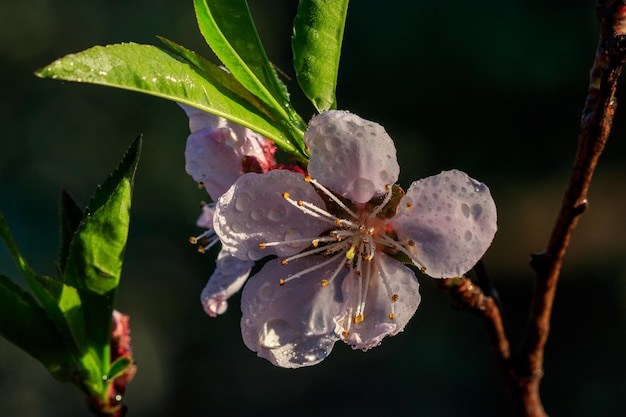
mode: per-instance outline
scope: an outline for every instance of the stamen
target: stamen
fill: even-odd
[[[333,257],[321,263],[312,266],[294,274],[287,277],[287,278],[279,280],[280,285],[283,285],[288,282],[292,280],[300,277],[316,270],[324,267],[330,264],[340,258],[344,254],[340,253]],[[335,273],[333,275],[329,280],[332,281],[339,272],[340,268],[337,268]]]
[[[290,245],[304,243],[308,243],[314,247],[318,246],[320,241],[323,242],[334,242],[338,239],[327,237],[322,237],[320,238],[307,238],[286,240],[282,241],[268,242],[262,242],[258,244],[259,249],[264,249],[268,247],[284,245]]]
[[[310,176],[306,176],[305,181],[310,183],[320,190],[336,203],[354,219],[358,219],[358,216],[351,210],[333,193],[325,187]]]
[[[391,312],[389,316],[390,320],[391,319],[395,318],[395,302],[399,299],[399,295],[393,293],[391,287],[389,279],[385,273],[384,273],[379,260],[376,256],[375,260],[379,275],[382,281],[386,288],[387,294],[391,301]]]
[[[322,252],[326,252],[326,254],[330,254],[335,252],[345,246],[347,244],[343,243],[337,243],[330,245],[319,247],[315,247],[307,251],[302,252],[282,260],[284,266],[287,262],[314,254]]]
[[[192,244],[202,244],[203,246],[198,247],[198,253],[204,253],[217,243],[219,242],[219,238],[217,237],[212,229],[209,229],[204,232],[198,236],[189,238],[189,242]]]
[[[310,215],[315,218],[331,223],[339,227],[343,225],[350,227],[357,228],[358,226],[357,224],[345,219],[341,219],[335,216],[324,209],[317,206],[311,203],[301,200],[296,201],[296,200],[291,199],[288,192],[284,192],[282,195],[285,200],[291,204],[299,209],[306,214]]]
[[[425,271],[425,267],[415,258],[415,255],[410,252],[400,243],[394,240],[385,234],[382,234],[376,238],[381,241],[391,248],[401,252],[406,255],[412,260],[413,264],[419,268],[423,272]]]
[[[204,238],[214,235],[214,231],[212,229],[208,229],[199,235],[194,237],[190,237],[189,240],[190,243],[195,245],[196,244]]]
[[[387,192],[384,199],[382,203],[378,205],[374,211],[369,215],[371,216],[376,216],[387,204],[390,201],[393,194],[393,189],[391,185],[387,184],[386,183],[385,188]]]

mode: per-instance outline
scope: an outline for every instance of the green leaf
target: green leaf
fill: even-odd
[[[141,148],[141,137],[138,137],[131,145],[116,169],[97,189],[90,201],[83,219],[71,242],[67,262],[66,282],[81,290],[86,289],[97,294],[103,295],[117,288],[120,279],[130,219],[130,211],[132,188]]]
[[[283,125],[283,121],[280,116],[263,102],[244,87],[239,82],[231,73],[225,71],[196,53],[185,48],[168,39],[162,37],[158,37],[180,60],[188,63],[197,72],[206,79],[214,80],[214,83],[221,86],[229,91],[233,95],[239,97],[247,102],[259,114],[271,121],[274,126],[279,126]],[[306,161],[307,157],[301,150],[302,149],[286,137],[281,139],[275,138],[273,140],[277,146],[298,159]],[[300,131],[297,137],[302,137],[304,132]]]
[[[59,212],[60,222],[60,243],[59,266],[61,273],[65,268],[65,264],[69,251],[69,245],[83,217],[83,213],[80,207],[66,190],[62,190],[60,200],[60,208]]]
[[[121,356],[114,361],[111,365],[109,371],[104,379],[110,381],[122,375],[126,371],[128,367],[132,365],[132,359],[127,356]]]
[[[85,329],[83,313],[81,307],[81,300],[76,289],[50,277],[39,275],[34,272],[20,252],[18,246],[14,240],[4,216],[0,212],[0,236],[16,264],[21,271],[28,284],[66,343],[80,351],[84,348]]]
[[[294,35],[292,39],[292,46],[297,80],[305,94],[311,101],[319,112],[337,108],[335,95],[342,42],[348,6],[348,0],[300,0],[296,17],[294,21]]]
[[[251,129],[283,146],[286,151],[302,159],[303,152],[295,147],[294,142],[289,133],[272,119],[263,114],[253,105],[221,85],[219,79],[205,78],[207,73],[199,74],[193,65],[183,60],[174,57],[154,46],[128,43],[103,46],[97,46],[76,54],[71,54],[59,59],[35,73],[39,77],[94,84],[125,89],[144,93],[186,104],[227,119]],[[303,130],[297,134],[303,136]]]
[[[76,286],[82,300],[85,319],[87,344],[86,354],[81,361],[85,369],[89,369],[92,380],[97,381],[89,388],[94,390],[107,388],[102,383],[102,378],[108,371],[110,359],[110,338],[112,314],[116,291],[120,280],[130,220],[130,208],[134,178],[141,150],[141,137],[137,137],[133,142],[117,167],[97,189],[90,201],[82,221],[71,242],[64,273],[65,282]]]
[[[78,370],[74,355],[75,351],[64,342],[63,338],[44,310],[39,306],[33,297],[6,277],[0,275],[0,335],[42,363],[55,378],[66,382],[71,380]]]
[[[253,94],[275,111],[281,118],[292,137],[298,144],[300,149],[304,149],[301,133],[306,129],[306,124],[293,108],[291,104],[285,87],[279,79],[266,54],[259,37],[245,0],[194,0],[194,5],[199,28],[207,43],[215,54],[240,83]]]

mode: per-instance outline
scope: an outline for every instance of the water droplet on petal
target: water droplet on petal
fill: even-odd
[[[467,243],[468,242],[472,239],[472,232],[468,230],[468,232],[467,230],[464,235],[464,239]]]
[[[240,233],[244,231],[244,225],[243,223],[236,221],[238,222],[233,222],[231,225],[231,230],[236,233]]]
[[[258,294],[261,299],[261,300],[266,301],[272,298],[274,294],[274,288],[272,284],[268,282],[269,283],[266,283],[259,289]]]
[[[286,242],[289,242],[295,240],[301,239],[304,237],[301,231],[294,229],[290,229],[285,233],[284,240]],[[292,243],[290,244],[288,243],[289,246],[294,248],[298,248],[302,246],[302,242],[298,242],[296,243]]]
[[[293,341],[293,331],[289,323],[282,319],[272,319],[265,322],[260,331],[259,337],[259,341],[262,346],[268,349],[275,349],[285,345]]]
[[[477,219],[482,213],[482,206],[478,204],[474,204],[471,208],[471,212],[474,219]]]
[[[463,203],[461,206],[461,210],[464,217],[469,218],[470,214],[470,208],[467,204]]]
[[[277,222],[282,220],[286,217],[287,213],[287,209],[284,206],[280,205],[282,206],[277,206],[271,209],[268,214],[267,216],[269,220]]]
[[[199,165],[197,162],[193,161],[189,161],[186,165],[186,171],[189,175],[194,176],[198,175],[200,170]]]
[[[250,214],[250,216],[253,220],[258,221],[264,218],[264,210],[261,208],[257,208],[253,210],[252,210]]]
[[[252,196],[247,192],[243,191],[238,194],[235,204],[235,208],[239,211],[243,211],[247,209],[250,205],[252,202]]]

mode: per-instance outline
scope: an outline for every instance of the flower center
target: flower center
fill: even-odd
[[[357,325],[365,320],[366,305],[368,290],[374,284],[373,280],[378,279],[382,280],[389,302],[389,319],[395,319],[394,304],[400,297],[392,292],[389,278],[384,274],[377,255],[384,252],[394,255],[400,252],[407,252],[401,243],[394,239],[389,219],[394,215],[402,193],[399,187],[386,186],[385,196],[376,198],[367,203],[354,205],[345,202],[310,176],[303,178],[316,188],[326,203],[326,208],[321,208],[306,201],[292,199],[288,193],[283,193],[283,198],[301,211],[311,216],[328,222],[331,228],[325,235],[309,237],[296,240],[273,242],[265,242],[258,245],[262,249],[272,246],[299,243],[310,243],[310,247],[295,255],[282,259],[281,263],[285,265],[294,260],[320,254],[322,261],[315,265],[285,277],[281,277],[278,281],[281,286],[324,267],[335,265],[332,273],[321,280],[321,285],[327,288],[347,267],[348,271],[343,285],[345,291],[348,295],[348,307],[349,314],[341,324],[343,329],[342,336],[348,339],[351,325]]]

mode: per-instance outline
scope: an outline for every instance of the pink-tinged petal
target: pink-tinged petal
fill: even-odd
[[[282,195],[288,193],[290,198],[310,203],[324,209],[324,204],[311,184],[305,182],[302,175],[287,170],[274,170],[262,175],[250,173],[243,176],[219,199],[214,216],[214,228],[225,249],[238,258],[246,260],[257,260],[269,255],[288,256],[295,254],[310,246],[313,239],[317,237],[324,231],[329,229],[333,224],[308,214],[291,204]],[[264,249],[259,248],[259,243],[292,242],[288,244],[269,245]]]
[[[201,206],[202,213],[198,218],[195,224],[199,227],[207,229],[213,229],[213,218],[215,210],[215,203],[205,203],[203,202]]]
[[[358,203],[365,203],[373,197],[385,194],[385,185],[396,183],[399,173],[399,166],[396,159],[396,150],[393,142],[382,126],[374,122],[368,121],[346,111],[327,111],[313,118],[309,124],[309,129],[304,136],[304,140],[311,153],[308,169],[311,176],[330,189]]]
[[[189,119],[189,126],[191,133],[193,133],[199,130],[206,128],[211,128],[216,129],[220,124],[220,120],[226,120],[219,117],[190,106],[178,103],[180,107],[184,110]]]
[[[253,261],[243,261],[234,257],[222,249],[219,253],[216,262],[216,268],[202,292],[201,297],[201,301],[206,313],[212,317],[222,314],[227,310],[227,301],[230,297],[241,289],[249,275],[254,263]]]
[[[232,147],[225,142],[223,135],[228,134],[228,130],[215,129],[208,127],[196,131],[188,137],[185,153],[186,165],[186,171],[196,181],[203,184],[208,193],[214,201],[221,195],[242,175],[241,160],[239,156]]]
[[[259,273],[250,278],[242,293],[242,315],[241,326],[243,339],[247,347],[275,365],[287,368],[294,368],[315,365],[327,357],[338,338],[334,332],[334,318],[342,307],[339,276],[327,286],[322,286],[322,279],[330,277],[337,265],[328,265],[279,286],[279,278],[288,276],[322,263],[326,259],[321,256],[310,256],[283,265],[276,259],[269,261]]]
[[[348,337],[344,341],[357,349],[366,350],[379,345],[385,336],[392,336],[402,331],[419,306],[421,299],[418,282],[413,271],[398,261],[382,253],[376,253],[376,262],[372,263],[372,269],[365,299],[364,319],[359,324],[350,323],[349,330],[343,324],[352,319],[348,315],[351,307],[356,306],[358,293],[354,287],[357,283],[354,277],[346,278],[343,285],[344,302],[344,312],[337,320],[338,326],[336,331],[339,335],[348,330]],[[385,280],[389,286],[385,285]]]
[[[398,207],[398,212],[391,223],[400,240],[404,242],[418,265],[426,268],[425,273],[436,278],[461,276],[473,267],[484,254],[491,243],[497,229],[497,216],[496,207],[489,190],[485,185],[471,178],[466,174],[457,170],[450,170],[415,182],[410,186]]]
[[[186,162],[186,171],[198,182],[203,184],[214,201],[230,187],[238,177],[247,172],[254,172],[263,173],[273,169],[277,166],[274,156],[276,149],[275,144],[253,131],[228,120],[186,105],[179,104],[189,118],[189,125],[191,134],[188,138],[185,154]]]

